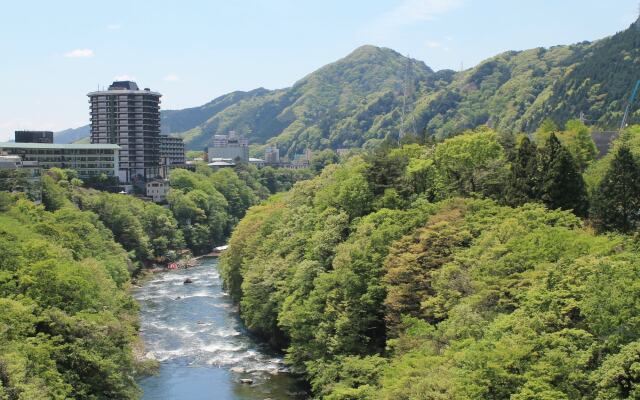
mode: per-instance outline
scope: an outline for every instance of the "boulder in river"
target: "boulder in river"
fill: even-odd
[[[193,280],[190,278],[186,278],[183,283],[184,284],[189,284],[193,283]]]
[[[245,371],[245,369],[241,367],[234,367],[230,368],[230,371],[236,373],[244,373]]]
[[[253,383],[253,379],[247,378],[242,378],[244,379],[240,379],[240,382],[244,384],[251,384]]]

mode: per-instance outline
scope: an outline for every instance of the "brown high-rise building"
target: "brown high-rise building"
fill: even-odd
[[[128,183],[144,181],[156,178],[160,173],[160,93],[153,92],[148,89],[140,90],[135,82],[127,81],[116,81],[105,90],[88,93],[91,113],[91,144],[116,144],[120,146],[118,175],[121,182]]]

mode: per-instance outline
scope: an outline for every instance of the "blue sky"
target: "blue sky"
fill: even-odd
[[[88,124],[87,93],[118,78],[133,78],[142,87],[148,87],[163,93],[163,109],[176,109],[200,105],[224,93],[261,87],[272,89],[286,87],[321,66],[345,56],[360,45],[371,44],[392,48],[404,54],[424,61],[434,69],[471,67],[483,59],[504,51],[599,39],[626,28],[638,15],[638,2],[634,0],[346,0],[328,0],[144,1],[140,0],[78,1],[22,1],[3,2],[0,18],[0,141],[11,138],[15,129],[39,129],[56,130]]]

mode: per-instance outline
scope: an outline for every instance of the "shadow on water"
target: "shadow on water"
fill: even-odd
[[[163,273],[154,277],[133,293],[141,308],[141,335],[144,341],[148,357],[161,361],[158,375],[143,378],[138,381],[144,392],[143,400],[158,400],[173,399],[196,400],[215,399],[224,400],[307,399],[306,386],[288,373],[281,357],[250,338],[240,320],[235,306],[230,298],[223,290],[215,258],[204,258],[199,266],[190,269]],[[185,278],[189,278],[194,282],[184,285]],[[243,379],[253,383],[241,383]]]

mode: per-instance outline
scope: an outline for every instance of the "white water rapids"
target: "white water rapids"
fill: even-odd
[[[274,354],[248,337],[239,319],[236,307],[222,288],[222,283],[217,268],[217,259],[205,258],[198,267],[158,274],[133,293],[141,308],[141,333],[148,357],[161,361],[159,374],[141,379],[139,383],[144,391],[143,400],[183,399],[188,400],[211,399],[230,400],[245,399],[249,400],[269,398],[275,400],[306,398],[298,381],[289,376],[280,356]],[[193,283],[185,284],[185,278],[190,278]]]

